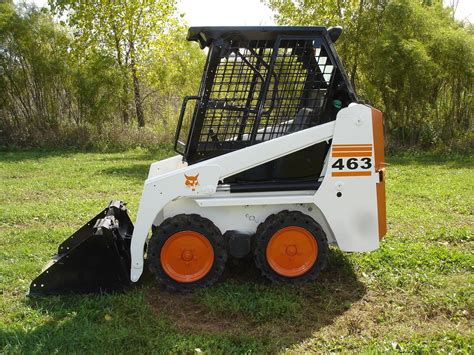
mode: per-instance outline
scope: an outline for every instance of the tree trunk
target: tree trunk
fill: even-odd
[[[145,127],[145,119],[142,104],[139,79],[137,75],[137,72],[135,59],[134,46],[133,42],[130,43],[131,53],[131,67],[133,82],[134,94],[136,113],[138,125],[140,127]]]
[[[139,127],[144,127],[145,125],[145,119],[143,111],[141,98],[139,80],[137,76],[136,66],[135,65],[134,60],[132,60],[132,72],[134,91],[135,106],[136,110],[137,119]]]
[[[355,84],[357,73],[358,64],[360,49],[359,45],[357,43],[359,42],[361,35],[360,37],[361,25],[361,17],[363,12],[364,6],[364,0],[360,0],[359,3],[357,22],[356,26],[355,47],[354,61],[352,67],[350,78],[351,83],[355,91],[356,84],[355,86]]]
[[[123,123],[125,124],[129,124],[130,119],[128,109],[128,88],[126,82],[124,82],[123,87],[123,91],[120,104],[121,108]],[[125,74],[124,77],[126,77]]]
[[[120,100],[120,108],[122,115],[122,119],[124,124],[129,124],[130,120],[128,108],[128,97],[127,72],[126,66],[127,66],[126,59],[124,64],[122,57],[122,50],[119,35],[117,29],[113,26],[113,32],[115,45],[116,55],[116,59],[122,73],[124,82],[123,83],[123,91]]]

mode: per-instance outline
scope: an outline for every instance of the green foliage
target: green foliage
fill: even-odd
[[[186,42],[184,36],[186,30],[175,12],[174,1],[91,2],[75,1],[51,1],[53,12],[24,5],[16,7],[9,3],[0,3],[0,89],[5,95],[0,96],[0,146],[70,146],[82,149],[114,149],[118,147],[149,146],[170,141],[178,114],[181,97],[186,94],[194,94],[197,89],[204,56],[196,44]],[[149,128],[138,134],[135,126],[144,126],[146,122]],[[62,20],[58,23],[53,14]]]
[[[65,107],[62,101],[57,99],[58,95],[64,95],[61,79],[67,68],[61,53],[67,45],[67,37],[56,30],[55,25],[47,15],[41,12],[34,11],[21,15],[8,3],[0,3],[0,70],[1,74],[0,78],[1,102],[1,130],[20,135],[17,139],[22,139],[20,131],[34,127],[40,130],[55,129]],[[30,127],[21,127],[24,121],[32,122]]]
[[[180,19],[176,13],[175,0],[136,0],[119,2],[98,0],[85,2],[73,0],[51,0],[50,5],[57,14],[66,16],[68,23],[74,32],[75,46],[78,56],[87,56],[89,52],[98,52],[111,56],[122,74],[121,109],[124,123],[129,123],[130,107],[133,101],[134,110],[138,125],[142,128],[145,124],[145,119],[143,90],[153,90],[144,97],[150,97],[155,87],[170,85],[170,79],[179,79],[173,81],[173,89],[179,93],[179,82],[187,81],[188,77],[183,75],[183,68],[173,61],[177,49],[183,49],[184,45],[174,44],[182,38],[175,33],[183,33],[184,29],[180,24]],[[154,76],[155,81],[147,81],[143,86],[143,80],[152,77],[151,70],[156,70],[157,66],[163,69],[157,73],[169,73],[169,75]],[[159,90],[163,96],[168,93]]]
[[[413,145],[424,147],[462,145],[466,142],[472,146],[472,140],[468,138],[472,127],[472,118],[474,107],[474,40],[472,27],[453,20],[450,10],[443,8],[441,1],[395,0],[391,1],[379,0],[339,1],[305,0],[267,0],[267,4],[277,12],[276,19],[280,24],[305,25],[344,26],[343,36],[338,40],[337,47],[350,77],[357,89],[359,96],[384,111],[389,142],[392,147]]]
[[[144,102],[149,112],[159,110],[161,114],[161,118],[158,123],[159,129],[174,133],[179,111],[184,96],[189,95],[195,95],[198,91],[201,74],[204,66],[205,56],[203,52],[196,43],[187,42],[185,37],[186,29],[182,26],[175,32],[162,36],[163,41],[167,43],[166,52],[163,48],[158,47],[149,52],[149,56],[146,61],[148,64],[144,79],[150,86],[148,94],[150,98]]]
[[[70,61],[75,63],[69,67],[71,79],[70,87],[72,91],[71,95],[77,102],[75,107],[77,111],[75,122],[78,126],[86,122],[96,126],[101,127],[104,123],[113,121],[117,111],[117,107],[119,103],[119,97],[116,92],[117,88],[121,87],[122,82],[119,70],[115,67],[111,58],[97,53],[88,57],[87,61],[79,62],[75,62],[72,58]]]
[[[52,11],[4,2],[0,4],[0,99],[0,146],[72,146],[83,149],[124,146],[128,136],[138,137],[134,127],[148,126],[143,136],[154,136],[157,142],[169,142],[174,130],[183,96],[196,94],[204,61],[204,54],[196,44],[185,41],[185,24],[177,13],[175,0],[92,1],[50,0]],[[299,25],[342,25],[345,31],[336,45],[352,82],[361,98],[384,111],[389,148],[397,149],[411,147],[472,152],[473,144],[472,118],[474,109],[474,31],[472,25],[455,22],[449,9],[443,8],[442,1],[398,0],[265,0],[276,12],[276,19],[280,24]],[[144,137],[145,141],[129,141],[132,146],[146,146],[153,140]],[[104,137],[120,137],[120,144],[100,141]]]

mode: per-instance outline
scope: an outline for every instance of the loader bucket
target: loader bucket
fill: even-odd
[[[105,209],[74,233],[59,246],[58,252],[43,270],[41,274],[32,281],[29,291],[29,296],[98,293],[104,293],[124,290],[130,286],[130,246],[132,233],[134,228],[123,202],[119,201],[112,201]]]

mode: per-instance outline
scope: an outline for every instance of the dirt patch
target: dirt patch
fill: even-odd
[[[155,286],[150,292],[150,303],[154,311],[158,315],[163,316],[168,319],[178,328],[185,330],[190,330],[206,332],[223,332],[236,331],[245,324],[250,325],[245,318],[237,319],[230,319],[226,317],[218,316],[209,311],[208,307],[204,305],[196,294],[180,294],[167,292]]]
[[[177,328],[185,331],[241,334],[263,338],[275,338],[284,345],[308,337],[315,331],[330,324],[349,309],[352,304],[360,300],[365,293],[365,289],[351,269],[337,267],[331,268],[322,273],[316,282],[291,286],[272,284],[263,279],[258,270],[249,262],[235,264],[231,261],[219,283],[212,287],[220,288],[220,294],[211,289],[188,294],[170,293],[157,286],[150,289],[149,303],[156,314],[169,320]],[[296,307],[291,307],[283,314],[267,315],[274,307],[278,310],[280,299],[283,305],[290,300]],[[215,307],[205,301],[206,293],[212,294],[213,300],[220,304]],[[226,301],[237,306],[227,310],[222,306]],[[239,304],[239,297],[247,299]]]

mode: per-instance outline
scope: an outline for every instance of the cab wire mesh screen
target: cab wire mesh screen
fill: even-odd
[[[189,130],[185,135],[178,126],[177,145],[181,147],[180,152],[186,155],[196,155],[202,158],[218,155],[318,125],[327,101],[328,92],[333,80],[336,67],[331,58],[324,41],[313,38],[287,38],[282,36],[275,40],[233,40],[211,45],[202,79],[199,97],[190,97],[197,102],[187,109],[183,104],[182,117],[194,117],[191,124],[186,120]]]

